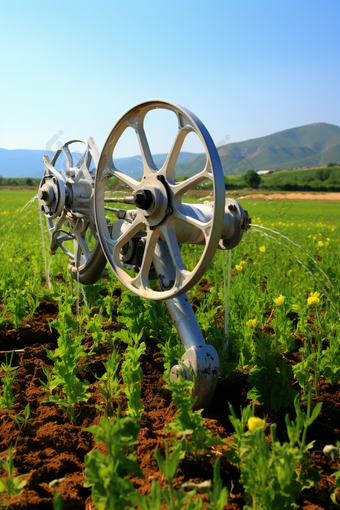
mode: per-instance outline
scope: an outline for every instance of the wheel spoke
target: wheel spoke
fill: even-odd
[[[135,129],[138,141],[140,147],[144,170],[144,176],[152,174],[158,171],[158,169],[155,164],[152,156],[146,134],[144,128],[143,124],[144,116],[143,119],[139,119],[138,123],[134,124],[134,129]]]
[[[143,290],[150,288],[149,281],[149,273],[154,254],[155,248],[161,232],[159,229],[148,229],[145,246],[143,257],[139,274],[133,279],[129,282],[138,290],[139,290],[141,286]]]
[[[76,245],[77,243],[77,248],[80,252],[80,256],[82,251],[83,253],[86,261],[88,261],[91,255],[90,249],[89,248],[84,238],[85,231],[82,231],[80,235],[75,232],[76,241],[75,242],[75,254],[76,252]],[[78,261],[78,258],[75,259]]]
[[[176,270],[176,282],[180,274],[186,277],[186,273],[190,274],[189,273],[184,266],[176,235],[175,230],[175,223],[169,224],[165,223],[165,225],[161,226],[160,229],[163,235],[169,251],[174,266]]]
[[[184,193],[191,189],[198,184],[204,180],[208,179],[212,180],[212,174],[208,171],[207,166],[204,170],[197,174],[178,184],[173,185],[169,184],[170,187],[174,194],[174,200],[176,201],[180,199]]]
[[[179,128],[172,146],[160,172],[169,180],[169,179],[173,180],[176,163],[185,139],[188,133],[192,131],[192,128],[188,125],[182,128],[179,124]]]
[[[89,136],[86,141],[89,147],[89,149],[91,153],[95,167],[98,168],[98,165],[100,157],[100,153],[97,147],[93,138],[94,137]]]
[[[173,218],[177,218],[176,219],[187,223],[197,228],[204,234],[205,240],[207,243],[207,238],[209,238],[213,221],[211,218],[208,222],[204,222],[191,216],[186,215],[181,212],[177,209],[173,214]]]
[[[106,163],[106,167],[101,174],[102,178],[107,177],[112,177],[112,176],[116,177],[127,185],[135,191],[136,191],[140,184],[139,182],[125,174],[121,172],[116,169],[113,162],[110,162],[108,158],[105,159],[107,159]]]

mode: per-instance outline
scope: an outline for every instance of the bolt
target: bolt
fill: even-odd
[[[166,216],[167,215],[171,215],[173,211],[171,207],[167,207],[165,211]]]
[[[231,211],[235,211],[236,209],[236,205],[234,204],[229,204],[228,209]]]

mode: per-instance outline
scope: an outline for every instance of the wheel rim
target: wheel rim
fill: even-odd
[[[82,169],[82,174],[93,189],[94,179],[90,173],[91,159],[97,169],[99,160],[99,152],[91,136],[86,140],[72,140],[63,145],[55,154],[51,162],[45,160],[45,173],[40,187],[42,187],[46,175],[54,175],[57,181],[58,189],[64,192],[59,205],[56,209],[57,213],[49,214],[40,198],[40,204],[46,217],[50,237],[55,236],[56,243],[69,258],[69,267],[72,277],[77,278],[79,272],[79,281],[85,284],[94,283],[100,276],[106,264],[97,235],[94,221],[90,215],[73,215],[72,203],[65,207],[65,187],[70,175],[69,171],[73,169],[76,177],[78,172]],[[75,166],[69,146],[76,143],[81,143],[85,145],[84,152]],[[59,171],[54,170],[62,154],[65,158],[65,167]],[[71,241],[73,242],[73,249],[66,244]],[[93,197],[93,190],[92,197],[89,201],[92,205]]]
[[[160,100],[152,100],[137,105],[130,110],[116,123],[109,136],[102,151],[96,175],[94,200],[95,218],[98,235],[103,251],[111,268],[123,284],[134,293],[148,299],[170,299],[182,294],[198,282],[208,268],[218,246],[223,226],[224,212],[224,182],[223,173],[217,150],[207,130],[200,120],[188,110],[169,102]],[[131,189],[135,195],[149,191],[153,194],[154,210],[137,207],[135,219],[131,224],[126,224],[116,239],[112,239],[105,212],[105,186],[109,177],[116,177]],[[165,162],[160,169],[156,168],[149,146],[147,136],[144,129],[144,121],[146,114],[152,110],[159,108],[172,111],[177,116],[178,128],[176,136]],[[136,134],[143,162],[143,178],[138,181],[116,169],[112,159],[113,150],[127,127],[132,127]],[[174,169],[182,146],[187,135],[192,132],[196,133],[204,147],[206,158],[206,164],[204,170],[180,183],[174,182]],[[171,289],[158,292],[150,288],[149,273],[157,241],[162,239],[166,241],[176,272],[175,280]],[[187,215],[182,203],[183,194],[207,178],[213,183],[214,206],[211,218],[206,222]],[[191,272],[187,270],[183,262],[176,235],[176,225],[181,222],[197,229],[203,234],[205,245],[200,261]],[[121,260],[121,249],[140,231],[145,231],[145,250],[139,273],[134,278],[127,274]]]

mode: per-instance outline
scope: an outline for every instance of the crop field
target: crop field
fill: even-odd
[[[249,212],[253,225],[233,251],[218,251],[203,279],[188,292],[206,342],[213,345],[219,354],[220,376],[210,409],[193,411],[192,381],[170,382],[169,373],[185,352],[164,302],[144,300],[124,289],[112,272],[92,286],[83,286],[69,276],[67,256],[59,249],[52,258],[49,254],[49,237],[44,216],[41,227],[38,204],[33,192],[0,190],[0,508],[96,510],[153,509],[189,510],[256,509],[335,509],[340,502],[340,207],[338,203],[240,199],[241,206]],[[184,245],[181,252],[189,267],[200,257],[201,246]],[[228,288],[228,266],[231,276]]]

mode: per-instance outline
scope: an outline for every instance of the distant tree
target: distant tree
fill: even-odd
[[[329,169],[318,169],[315,174],[316,178],[320,180],[321,181],[325,181],[329,178],[330,174],[331,173]]]
[[[25,184],[28,186],[33,186],[34,184],[34,183],[31,177],[27,177],[25,180]]]
[[[254,169],[249,169],[244,176],[244,179],[247,186],[254,189],[258,188],[261,182],[261,178]]]
[[[0,175],[0,185],[1,187],[4,183],[4,177]]]
[[[328,163],[327,167],[332,167],[337,166],[335,163],[331,162],[329,163]]]

